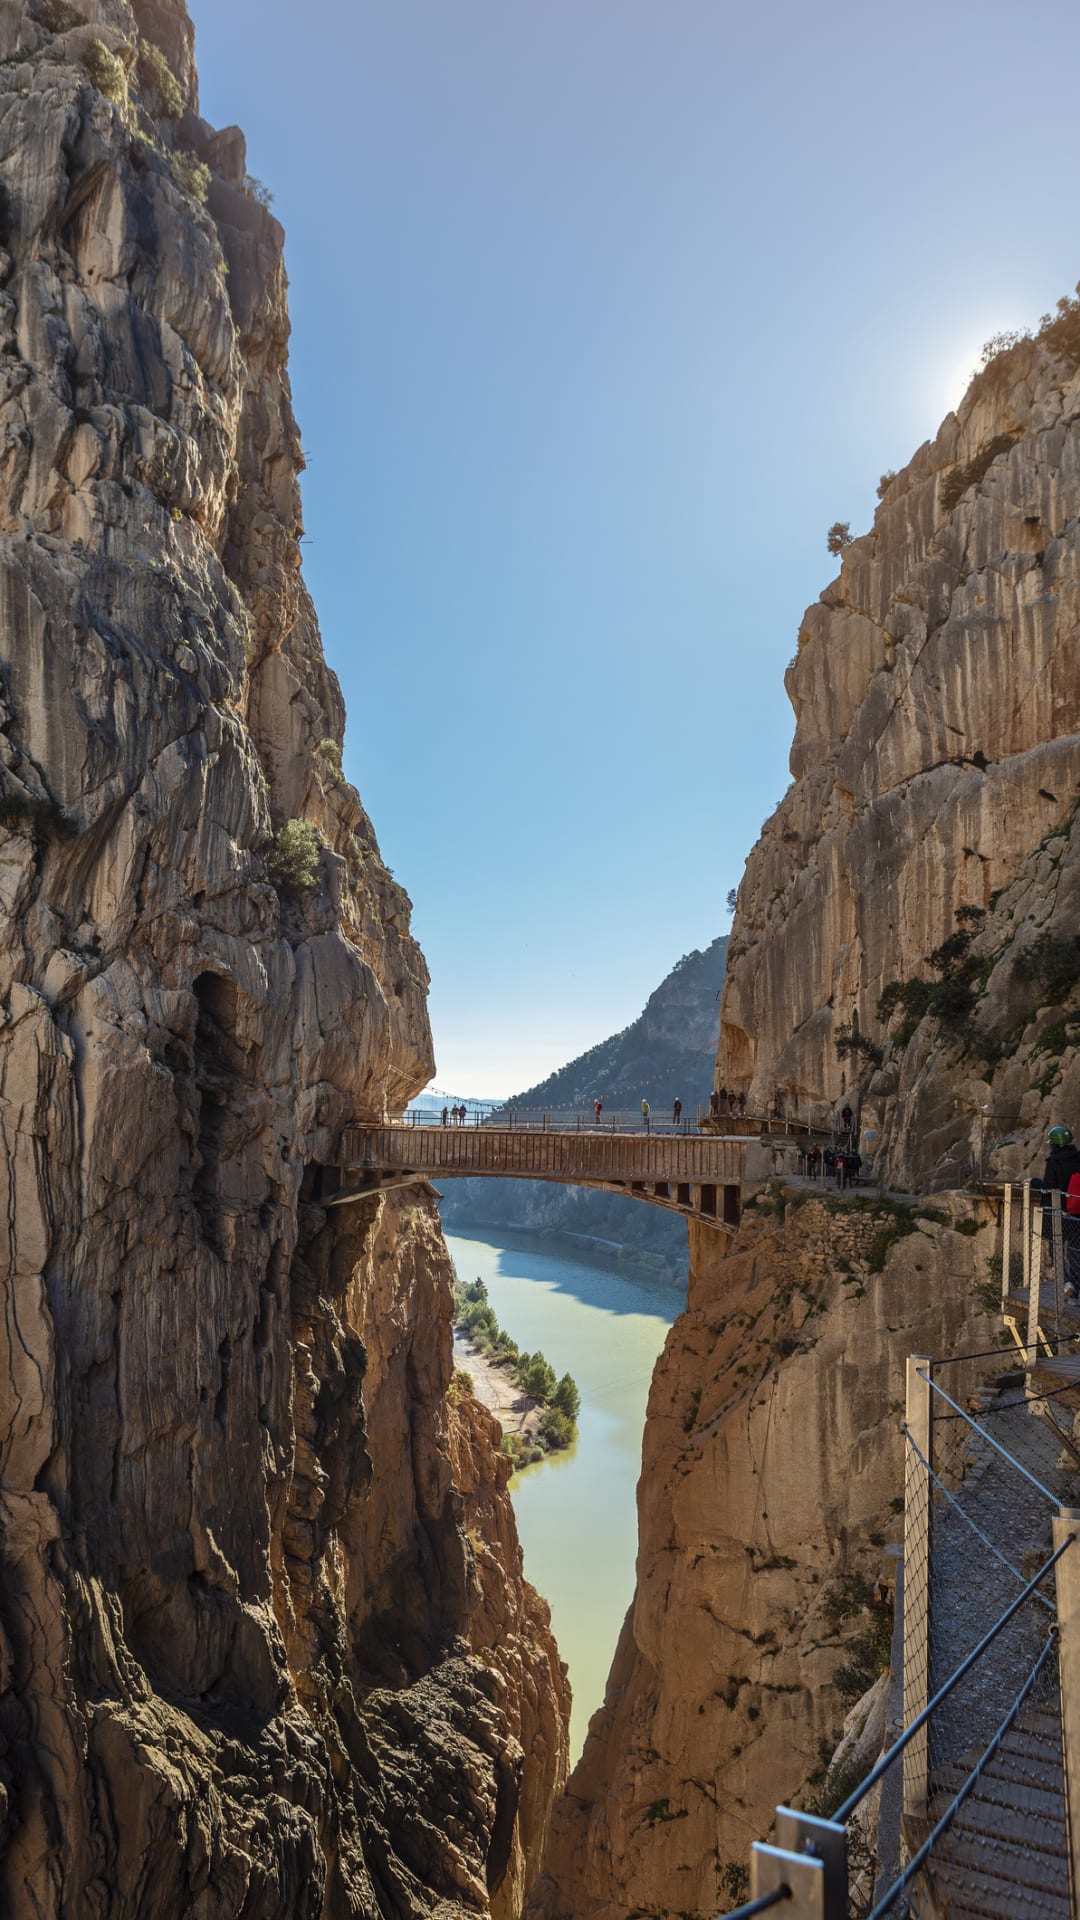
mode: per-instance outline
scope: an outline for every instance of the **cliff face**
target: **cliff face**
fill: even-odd
[[[565,1689],[542,1606],[523,1584],[501,1463],[480,1410],[446,1403],[451,1361],[449,1269],[430,1207],[394,1197],[328,1213],[317,1205],[317,1167],[332,1160],[341,1125],[400,1105],[431,1075],[425,967],[408,931],[408,899],[382,867],[370,821],[339,771],[343,707],[299,572],[299,442],[290,407],[282,231],[245,184],[243,137],[197,118],[191,24],[178,0],[37,0],[0,14],[0,586],[3,626],[0,741],[0,1103],[4,1305],[0,1340],[0,1907],[49,1915],[317,1916],[428,1911],[441,1900],[510,1915],[536,1860],[547,1798],[565,1766]],[[274,838],[293,820],[312,871],[274,856]],[[471,1513],[484,1512],[495,1548],[470,1537]]]
[[[621,1919],[641,1911],[707,1915],[732,1904],[750,1840],[769,1832],[774,1803],[799,1791],[832,1750],[844,1711],[839,1668],[857,1666],[865,1623],[846,1608],[853,1577],[877,1577],[901,1492],[899,1427],[905,1355],[979,1346],[970,1287],[985,1276],[990,1235],[957,1235],[947,1222],[979,1204],[951,1191],[975,1175],[1016,1176],[1039,1165],[1044,1128],[1080,1112],[1080,683],[1076,671],[1080,584],[1080,302],[989,363],[937,436],[885,487],[872,532],[845,550],[840,577],[805,616],[786,682],[797,714],[790,789],[748,860],[729,948],[716,1073],[760,1111],[782,1092],[786,1111],[825,1121],[846,1097],[858,1108],[864,1152],[895,1188],[941,1191],[942,1216],[893,1241],[904,1214],[827,1210],[818,1199],[749,1207],[730,1258],[700,1229],[692,1230],[689,1311],[674,1325],[653,1384],[643,1448],[636,1596],[585,1752],[557,1808],[533,1915]]]
[[[887,486],[871,532],[846,550],[840,576],[805,615],[786,683],[798,720],[791,759],[793,785],[749,857],[727,962],[718,1073],[761,1104],[781,1088],[789,1110],[824,1114],[855,1092],[869,1143],[893,1184],[908,1188],[1030,1169],[1047,1122],[1075,1116],[1080,1082],[1066,1009],[1075,1007],[1080,858],[1074,822],[1080,786],[1080,680],[1075,672],[1080,575],[1080,341],[1074,312],[990,362],[938,433]],[[877,1012],[882,991],[893,988],[894,1010]]]
[[[593,1718],[583,1754],[556,1808],[542,1877],[527,1909],[533,1920],[570,1916],[601,1920],[668,1912],[705,1920],[735,1904],[751,1841],[769,1836],[775,1804],[799,1792],[832,1754],[847,1707],[843,1669],[858,1670],[872,1617],[849,1598],[857,1582],[895,1573],[882,1548],[901,1536],[902,1444],[900,1429],[906,1356],[915,1350],[944,1355],[971,1327],[971,1283],[981,1276],[991,1234],[957,1235],[945,1206],[923,1218],[805,1198],[782,1204],[767,1194],[745,1215],[736,1250],[729,1258],[711,1230],[693,1224],[689,1305],[672,1329],[651,1385],[638,1496],[639,1540],[636,1590],[609,1676],[604,1706]]]

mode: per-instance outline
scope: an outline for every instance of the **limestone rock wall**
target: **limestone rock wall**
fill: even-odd
[[[973,382],[961,406],[886,488],[871,531],[845,550],[840,576],[805,614],[786,682],[796,715],[791,788],[751,854],[740,890],[723,998],[718,1077],[764,1105],[780,1090],[788,1108],[819,1119],[853,1095],[881,1170],[901,1189],[1032,1169],[1048,1122],[1077,1116],[1073,1033],[1059,1031],[1063,1008],[1076,1008],[1077,849],[1074,825],[1080,789],[1080,682],[1076,670],[1080,580],[1080,351],[1070,319],[998,356]],[[939,990],[931,1013],[878,1015],[882,990],[916,982]],[[868,1046],[843,1056],[835,1044],[853,1026]],[[939,952],[956,935],[971,942],[963,955]]]
[[[409,933],[409,900],[383,868],[371,822],[339,770],[343,711],[300,574],[299,442],[289,400],[282,232],[246,182],[243,137],[198,118],[191,26],[180,0],[14,0],[0,11],[0,1201],[3,1238],[0,1368],[0,1908],[12,1914],[266,1920],[461,1909],[514,1913],[542,1837],[546,1800],[565,1767],[565,1687],[542,1607],[523,1584],[502,1466],[485,1423],[446,1404],[452,1366],[449,1267],[429,1204],[397,1197],[324,1212],[317,1180],[344,1124],[395,1108],[431,1074],[424,962]],[[314,884],[273,883],[273,837],[292,819],[318,831]],[[468,1513],[482,1507],[497,1547],[470,1542]],[[148,43],[165,56],[175,93],[147,58]]]
[[[944,1196],[931,1216],[839,1207],[805,1196],[786,1202],[767,1191],[745,1217],[734,1253],[710,1230],[693,1223],[689,1305],[671,1329],[652,1384],[643,1447],[636,1591],[610,1674],[604,1704],[592,1720],[583,1755],[556,1807],[544,1870],[527,1910],[532,1920],[627,1920],[630,1915],[672,1913],[706,1920],[735,1904],[751,1841],[770,1835],[775,1804],[801,1791],[834,1751],[848,1705],[835,1680],[869,1622],[863,1610],[836,1606],[844,1576],[893,1577],[883,1547],[902,1536],[902,1411],[908,1353],[947,1354],[957,1342],[971,1350],[972,1284],[983,1277],[993,1231],[957,1234],[950,1221],[971,1213],[968,1200]]]

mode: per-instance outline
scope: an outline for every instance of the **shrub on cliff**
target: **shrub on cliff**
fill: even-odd
[[[839,1058],[852,1057],[863,1059],[875,1069],[883,1063],[883,1050],[879,1045],[848,1023],[843,1023],[837,1027],[834,1042],[835,1050]]]
[[[276,886],[297,889],[310,889],[318,881],[322,848],[321,837],[313,823],[300,819],[289,819],[275,837],[273,848],[267,860],[267,869]]]
[[[829,528],[827,536],[827,547],[830,554],[836,556],[840,555],[853,541],[853,536],[848,522],[836,522]]]
[[[127,95],[127,73],[121,61],[109,49],[101,39],[94,38],[83,53],[83,65],[92,84],[106,97],[115,101],[123,101]]]
[[[201,206],[206,204],[212,177],[210,168],[192,151],[181,149],[168,154],[169,169],[174,182],[179,189]]]
[[[243,184],[243,189],[247,195],[268,211],[272,208],[274,201],[274,195],[261,180],[249,173],[245,173]]]
[[[185,110],[185,96],[162,50],[152,42],[139,39],[137,60],[137,76],[141,89],[156,95],[165,116],[179,118]]]
[[[993,463],[1001,454],[1009,452],[1018,436],[1017,432],[999,434],[989,442],[968,462],[949,469],[939,482],[939,501],[943,511],[951,511],[970,488],[979,485]]]

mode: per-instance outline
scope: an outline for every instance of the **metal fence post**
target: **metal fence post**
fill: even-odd
[[[903,1605],[903,1724],[908,1728],[930,1699],[930,1554],[931,1488],[926,1463],[932,1466],[931,1358],[915,1354],[907,1359],[905,1426],[911,1444],[906,1446]],[[904,1750],[902,1808],[904,1822],[926,1818],[928,1794],[928,1739],[925,1725]]]
[[[819,1859],[824,1865],[824,1920],[846,1920],[848,1899],[846,1828],[832,1821],[786,1807],[777,1807],[775,1828],[777,1847],[789,1853]]]
[[[1011,1227],[1012,1205],[1012,1184],[1005,1184],[1002,1229],[1002,1250],[1001,1295],[1003,1313],[1007,1312],[1007,1307],[1011,1278]]]
[[[1060,1333],[1060,1320],[1064,1305],[1064,1246],[1062,1212],[1062,1192],[1056,1189],[1051,1191],[1051,1224],[1055,1309]]]
[[[1065,1552],[1055,1567],[1056,1594],[1059,1641],[1059,1670],[1072,1907],[1075,1913],[1080,1884],[1080,1544],[1075,1552]],[[1071,1535],[1075,1542],[1080,1534],[1080,1509],[1063,1508],[1053,1519],[1053,1543],[1056,1551]]]
[[[787,1886],[789,1897],[783,1902],[784,1920],[843,1920],[843,1910],[827,1906],[825,1900],[825,1866],[822,1860],[809,1855],[799,1855],[765,1843],[753,1843],[751,1850],[751,1899],[756,1900]]]
[[[1023,1230],[1024,1278],[1028,1293],[1028,1311],[1027,1344],[1029,1352],[1033,1355],[1037,1349],[1042,1257],[1041,1240],[1036,1251],[1033,1237],[1033,1224],[1035,1211],[1032,1206],[1032,1192],[1030,1183],[1025,1183],[1023,1202]]]

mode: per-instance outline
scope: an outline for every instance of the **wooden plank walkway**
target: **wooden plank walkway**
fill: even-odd
[[[706,1134],[501,1129],[485,1127],[397,1126],[347,1129],[342,1139],[339,1193],[327,1196],[330,1204],[411,1180],[481,1177],[524,1178],[603,1188],[704,1220],[733,1232],[738,1223],[745,1156],[744,1142]]]

